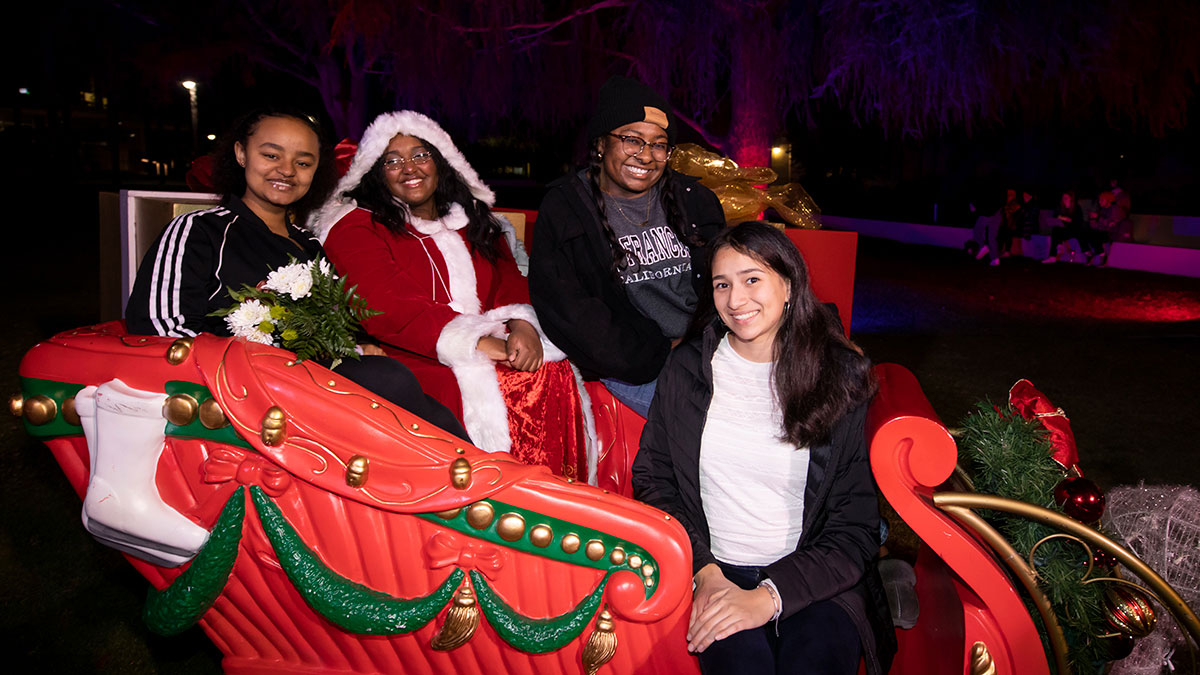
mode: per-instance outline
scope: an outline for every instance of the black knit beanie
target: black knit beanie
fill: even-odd
[[[589,138],[597,138],[621,126],[636,122],[648,122],[663,128],[667,134],[669,143],[674,145],[677,133],[678,123],[667,101],[647,85],[635,79],[614,75],[601,87],[597,104],[587,128]]]

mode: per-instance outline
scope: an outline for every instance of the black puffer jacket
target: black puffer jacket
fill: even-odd
[[[636,310],[623,287],[611,274],[612,251],[602,228],[589,186],[575,173],[553,182],[541,205],[534,228],[530,254],[529,286],[531,301],[546,336],[577,365],[586,379],[610,377],[638,385],[656,379],[670,350],[670,339],[664,336],[655,321]],[[686,233],[698,235],[699,241],[708,241],[726,224],[718,198],[694,179],[676,174],[673,181],[684,212]],[[691,247],[693,281],[699,296],[708,277],[703,248]]]
[[[869,467],[865,435],[866,403],[846,414],[833,428],[829,443],[811,446],[804,500],[803,531],[794,552],[763,568],[780,592],[784,618],[817,601],[833,598],[847,613],[858,628],[870,673],[885,673],[896,648],[888,607],[874,563],[879,547],[879,515],[874,481]],[[632,473],[634,497],[673,515],[689,533],[693,549],[693,572],[716,560],[710,550],[710,535],[700,496],[699,481],[700,444],[713,392],[711,359],[724,333],[709,327],[702,336],[674,349],[661,373]]]

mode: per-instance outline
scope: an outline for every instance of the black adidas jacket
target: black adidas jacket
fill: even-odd
[[[194,336],[203,331],[227,337],[231,334],[222,318],[207,316],[211,312],[231,306],[233,301],[228,292],[229,286],[239,291],[244,284],[254,285],[266,279],[269,272],[290,262],[289,255],[302,262],[310,260],[323,252],[319,242],[308,233],[289,225],[292,241],[276,234],[236,196],[229,196],[217,207],[181,215],[170,223],[147,252],[140,266],[126,309],[125,318],[127,329],[132,334],[175,336]]]

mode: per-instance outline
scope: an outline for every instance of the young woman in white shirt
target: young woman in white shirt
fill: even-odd
[[[633,469],[634,496],[668,512],[686,528],[692,543],[695,587],[688,634],[689,649],[699,654],[703,673],[855,673],[864,656],[868,673],[885,673],[894,647],[890,618],[873,563],[879,548],[879,514],[863,436],[866,408],[875,388],[868,359],[846,339],[836,316],[812,295],[804,260],[787,237],[766,223],[745,223],[720,233],[710,244],[711,293],[705,292],[689,339],[673,351],[664,367]]]

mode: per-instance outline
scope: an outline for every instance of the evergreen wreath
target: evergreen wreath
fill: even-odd
[[[1063,538],[1051,539],[1037,546],[1044,538],[1057,533],[1054,529],[1016,515],[982,510],[979,514],[1001,533],[1027,561],[1036,545],[1033,562],[1038,584],[1049,600],[1066,638],[1071,668],[1076,673],[1099,672],[1105,663],[1116,658],[1114,638],[1102,637],[1114,633],[1106,619],[1103,584],[1083,584],[1084,577],[1113,576],[1109,566],[1087,547]],[[1071,515],[1056,502],[1055,489],[1063,480],[1067,471],[1051,457],[1051,444],[1046,430],[1038,419],[1026,420],[1007,404],[1003,409],[984,400],[963,421],[958,443],[961,464],[971,477],[976,491],[1025,502]],[[1031,599],[1023,597],[1037,626],[1047,655],[1051,653],[1046,630]],[[1053,670],[1054,659],[1047,658]]]

